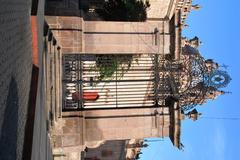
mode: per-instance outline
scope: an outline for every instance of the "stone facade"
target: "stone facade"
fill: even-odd
[[[156,20],[163,19],[171,19],[171,18],[173,15],[175,11],[175,5],[177,1],[178,0],[149,0],[150,6],[150,7],[147,11],[148,19]]]
[[[88,148],[84,156],[85,156],[85,159],[89,159],[90,160],[94,158],[97,159],[105,160],[120,159],[124,159],[126,156],[126,149],[125,149],[128,142],[128,140],[116,140],[112,141],[107,141],[103,144],[97,148]]]
[[[54,34],[57,38],[62,47],[62,52],[70,54],[73,53],[98,54],[140,54],[149,53],[170,54],[170,36],[174,33],[170,33],[169,22],[163,21],[136,22],[116,22],[94,21],[85,21],[81,18],[73,17],[57,17],[47,16],[46,18],[48,23]]]
[[[121,159],[132,160],[137,159],[137,158],[141,152],[141,149],[144,147],[148,147],[146,146],[148,145],[144,144],[144,140],[140,139],[131,139],[129,140],[120,140],[106,141],[98,147],[96,148],[87,148],[84,153],[83,151],[82,153],[85,158],[85,160],[93,160],[91,159],[100,160],[116,160]]]
[[[114,22],[97,20],[87,21],[79,8],[82,1],[66,0],[60,2],[50,2],[46,4],[47,12],[46,20],[49,26],[49,30],[51,31],[61,47],[61,54],[120,54],[147,54],[151,55],[155,54],[172,61],[179,60],[182,55],[182,40],[181,33],[184,26],[185,18],[191,8],[192,1],[188,0],[150,0],[151,7],[148,11],[148,19],[144,22]],[[109,141],[120,141],[132,139],[142,139],[152,137],[170,137],[171,141],[176,147],[181,148],[180,134],[182,115],[180,106],[176,99],[170,97],[170,102],[163,98],[163,104],[157,103],[150,107],[139,106],[136,108],[132,107],[108,108],[88,108],[83,111],[66,111],[61,114],[56,112],[59,117],[55,122],[51,133],[55,157],[57,159],[79,159],[83,150],[87,148],[96,148]],[[159,80],[166,74],[168,81],[174,72],[164,71],[158,75]],[[89,11],[93,12],[96,6],[92,5]],[[57,108],[57,104],[55,102],[53,105]],[[174,86],[173,82],[170,86]]]
[[[55,154],[57,155],[62,154],[66,156],[70,155],[74,153],[80,155],[79,153],[86,147],[91,148],[95,148],[102,144],[106,141],[113,140],[138,139],[142,139],[150,137],[171,137],[173,143],[175,144],[178,148],[180,144],[179,137],[180,132],[179,127],[181,117],[180,116],[180,109],[175,103],[174,106],[171,106],[169,111],[169,107],[152,108],[140,109],[142,108],[134,109],[122,109],[98,110],[79,112],[63,112],[62,119],[58,121],[57,125],[55,129],[52,133],[53,139],[53,145],[55,149]]]
[[[46,6],[50,13],[47,12],[46,20],[62,47],[62,52],[65,53],[105,54],[140,54],[149,53],[170,54],[174,55],[172,46],[179,45],[172,38],[178,38],[179,30],[171,29],[179,24],[175,23],[177,16],[172,16],[175,14],[176,2],[172,0],[165,1],[158,0],[154,1],[151,1],[152,4],[150,8],[147,12],[149,16],[147,22],[117,22],[95,21],[87,21],[81,16],[76,16],[76,13],[81,13],[80,9],[76,8],[77,4],[81,6],[77,1],[75,7],[71,7],[72,1],[66,1],[57,3],[53,2],[49,2]],[[65,11],[71,8],[72,15],[70,17]],[[159,8],[160,5],[163,8]]]

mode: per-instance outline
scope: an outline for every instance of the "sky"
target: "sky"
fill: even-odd
[[[181,140],[184,145],[184,151],[180,151],[173,146],[169,138],[160,139],[147,139],[156,141],[148,143],[150,146],[142,150],[141,160],[240,160],[240,138],[238,137],[240,134],[240,120],[226,119],[209,119],[204,117],[229,118],[240,118],[240,104],[238,103],[240,99],[240,73],[240,56],[239,51],[240,43],[240,8],[239,10],[240,0],[194,0],[192,4],[198,4],[202,7],[200,10],[191,12],[187,19],[188,27],[184,29],[183,34],[190,38],[198,36],[203,43],[203,45],[199,49],[203,57],[213,59],[221,65],[228,65],[227,71],[230,75],[232,79],[228,87],[223,89],[223,90],[232,92],[232,94],[226,94],[217,98],[216,100],[210,101],[202,106],[196,107],[199,112],[203,113],[203,117],[196,121],[188,120],[182,121]]]

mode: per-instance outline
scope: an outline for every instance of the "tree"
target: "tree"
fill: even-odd
[[[148,1],[143,2],[142,0],[110,0],[106,2],[105,2],[102,9],[97,10],[98,13],[104,20],[109,21],[145,21],[147,18],[147,14],[146,9],[151,6],[150,5]]]

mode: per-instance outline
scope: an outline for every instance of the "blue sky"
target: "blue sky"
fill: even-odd
[[[192,4],[200,4],[203,8],[198,11],[192,11],[187,20],[189,27],[184,29],[184,35],[190,38],[194,37],[195,35],[199,37],[203,43],[200,49],[201,54],[206,58],[211,58],[220,64],[224,64],[229,65],[228,72],[231,76],[232,80],[228,87],[224,89],[233,93],[221,96],[216,101],[210,101],[202,106],[197,107],[198,111],[202,112],[204,117],[240,117],[240,106],[239,102],[240,98],[240,73],[240,56],[239,52],[240,42],[239,37],[240,39],[240,8],[239,10],[240,0],[195,0]],[[240,160],[240,138],[238,137],[240,134],[240,120],[212,119],[202,118],[197,121],[186,120],[182,122],[182,130],[181,134],[182,142],[185,147],[184,151],[180,151],[173,147],[170,140],[166,137],[163,141],[151,142],[149,143],[150,147],[143,149],[143,153],[141,156],[141,160]]]

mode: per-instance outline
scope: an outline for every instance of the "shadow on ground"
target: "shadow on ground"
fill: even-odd
[[[16,151],[17,147],[17,139],[18,119],[18,111],[19,105],[18,92],[16,80],[13,78],[11,78],[11,80],[8,92],[6,107],[3,115],[4,115],[3,119],[3,123],[0,129],[1,129],[0,146],[0,156],[2,160],[13,160],[17,159],[17,155]]]

